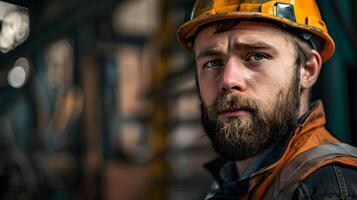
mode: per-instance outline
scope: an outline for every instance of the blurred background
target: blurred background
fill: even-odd
[[[0,1],[0,18],[1,22],[0,47],[0,199],[38,199],[61,200],[73,199],[134,200],[195,200],[202,199],[212,180],[202,168],[202,164],[216,157],[200,125],[199,101],[196,95],[193,57],[181,49],[176,41],[175,32],[178,26],[190,16],[193,0],[16,0],[12,1]],[[319,81],[314,89],[314,98],[323,100],[327,115],[327,128],[343,141],[357,146],[357,13],[357,0],[318,0],[323,16],[337,45],[335,56],[323,68]]]

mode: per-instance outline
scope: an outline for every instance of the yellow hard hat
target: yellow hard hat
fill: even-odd
[[[306,40],[310,41],[314,48],[319,51],[323,61],[324,62],[331,58],[335,50],[335,45],[333,40],[329,34],[325,23],[322,19],[318,6],[315,0],[196,0],[190,20],[180,26],[177,33],[179,41],[185,49],[192,52],[193,44],[193,39],[202,26],[217,21],[233,19],[267,20],[281,24],[284,27],[288,27],[294,30],[300,30],[301,36]]]

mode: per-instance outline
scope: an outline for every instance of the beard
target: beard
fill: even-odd
[[[281,89],[277,96],[276,100],[270,105],[270,109],[264,110],[264,106],[256,100],[240,97],[242,96],[231,94],[224,94],[217,99],[211,107],[201,103],[202,122],[206,132],[211,141],[216,152],[228,160],[236,160],[241,161],[256,155],[268,148],[270,146],[282,140],[287,140],[290,128],[294,126],[297,120],[297,113],[299,106],[299,95],[300,97],[299,86],[300,81],[296,75],[295,73],[293,80],[288,88]],[[225,120],[218,120],[218,112],[232,108],[238,107],[249,111],[251,115],[239,117],[232,117]]]

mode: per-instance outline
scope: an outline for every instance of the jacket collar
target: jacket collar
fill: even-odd
[[[298,123],[293,136],[300,136],[314,129],[325,126],[326,122],[325,114],[323,105],[322,101],[319,100],[313,104],[312,109],[311,109],[301,117]]]

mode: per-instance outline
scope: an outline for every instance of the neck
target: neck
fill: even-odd
[[[306,113],[309,109],[309,91],[307,90],[305,90],[301,92],[300,100],[299,104],[299,108],[298,117],[299,118]]]
[[[235,162],[238,172],[239,176],[242,176],[247,170],[251,165],[257,161],[260,155],[260,154],[254,156],[241,161],[237,161]]]

